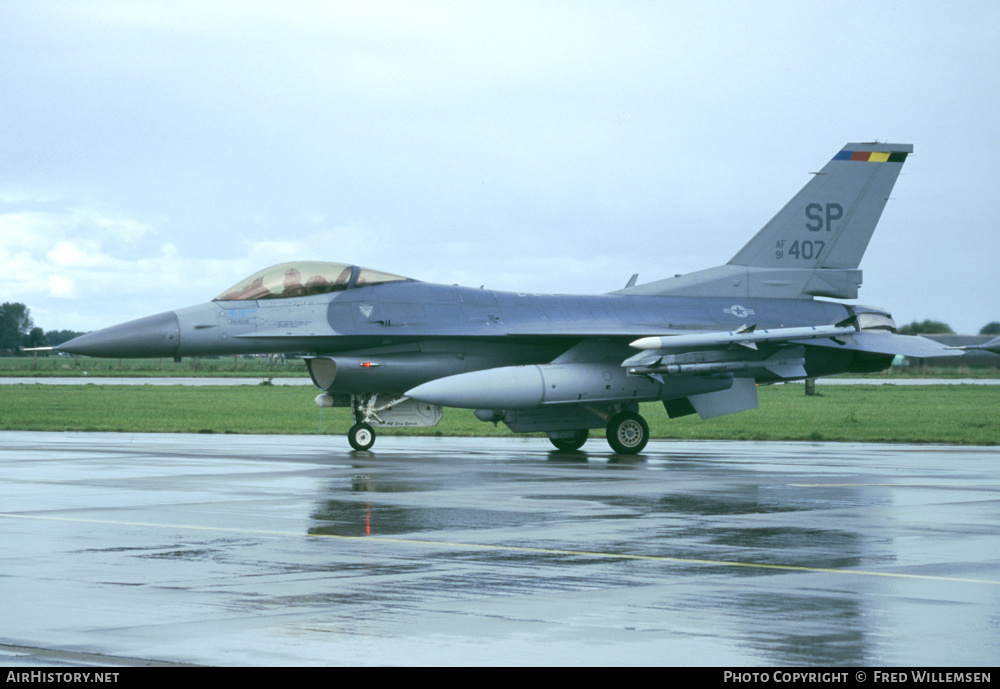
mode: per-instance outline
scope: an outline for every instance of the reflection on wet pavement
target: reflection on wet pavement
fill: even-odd
[[[644,455],[624,461],[604,453],[553,454],[544,439],[383,438],[377,453],[342,452],[329,438],[305,437],[4,433],[0,455],[5,625],[1,644],[135,658],[202,664],[453,664],[976,665],[991,661],[1000,642],[998,611],[1000,451],[994,449],[809,443],[653,442]]]

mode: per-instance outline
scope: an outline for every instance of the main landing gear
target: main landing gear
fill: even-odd
[[[549,436],[550,442],[560,451],[570,452],[579,450],[586,442],[589,436],[589,429],[582,429],[572,433],[571,435],[566,436],[551,434]]]
[[[615,415],[609,420],[606,433],[608,442],[614,451],[620,454],[635,454],[641,452],[649,441],[649,428],[647,423],[639,414],[629,411],[624,411]]]
[[[625,409],[610,417],[604,416],[607,420],[606,435],[609,444],[614,451],[619,454],[637,454],[644,449],[649,440],[649,428],[647,422],[639,414]],[[549,433],[550,442],[560,451],[577,451],[588,441],[589,429],[582,429],[571,433]]]

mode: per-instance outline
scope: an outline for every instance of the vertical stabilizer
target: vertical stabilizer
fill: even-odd
[[[849,143],[837,154],[725,265],[625,289],[620,292],[688,296],[808,298],[818,296],[849,299],[857,298],[861,279],[860,263],[904,162],[914,147],[909,144]]]
[[[907,155],[913,151],[912,145],[851,143],[846,146],[780,211],[730,260],[728,264],[752,267],[775,268],[857,269],[863,256]]]

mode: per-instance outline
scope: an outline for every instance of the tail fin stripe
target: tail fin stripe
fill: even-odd
[[[908,154],[907,152],[881,152],[859,151],[853,151],[845,149],[834,156],[833,160],[840,161],[867,162],[883,163],[888,162],[901,163],[905,161]]]

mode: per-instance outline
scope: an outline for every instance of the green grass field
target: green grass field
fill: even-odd
[[[642,412],[649,422],[653,437],[688,439],[805,440],[1000,445],[1000,386],[866,386],[819,386],[820,395],[805,397],[802,385],[761,386],[758,409],[702,422],[696,415],[670,421],[660,404],[643,404]],[[254,433],[301,434],[344,434],[350,425],[347,409],[321,409],[312,404],[316,391],[310,387],[269,386],[210,387],[58,385],[7,385],[0,388],[0,430]],[[378,429],[379,434],[470,436],[512,436],[505,426],[479,422],[469,410],[446,409],[444,420],[437,427],[400,430]],[[595,430],[591,437],[603,437],[603,431]]]
[[[19,357],[0,357],[0,376],[15,377],[197,377],[308,377],[304,362],[296,359],[274,360],[263,358],[232,357],[210,358],[188,358],[176,363],[171,358],[145,359],[104,359],[63,356],[48,356],[38,357],[23,356]]]

